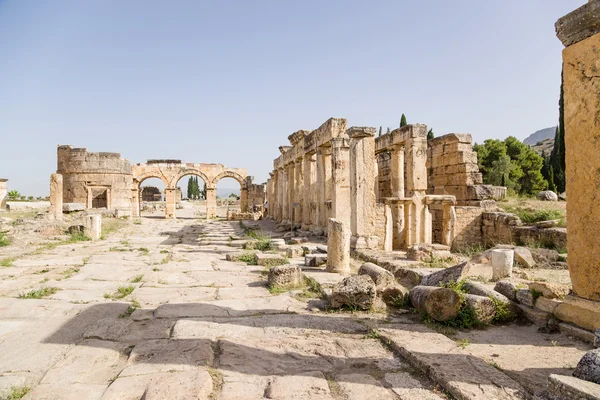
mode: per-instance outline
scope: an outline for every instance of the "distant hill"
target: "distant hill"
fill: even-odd
[[[528,136],[523,142],[528,145],[533,146],[542,141],[546,139],[553,139],[555,135],[556,131],[556,125],[555,127],[551,127],[536,131],[536,132]]]
[[[554,136],[553,138],[542,140],[535,143],[537,144],[531,145],[529,146],[541,156],[543,152],[547,156],[549,156],[554,146]]]
[[[238,196],[240,195],[240,189],[239,187],[237,188],[217,188],[216,191],[216,195],[221,198],[227,198],[232,193]]]

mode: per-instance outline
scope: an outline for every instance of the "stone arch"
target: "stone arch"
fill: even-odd
[[[216,186],[218,182],[219,181],[224,178],[232,178],[236,180],[240,185],[240,189],[242,190],[247,189],[246,184],[246,178],[241,175],[233,171],[227,170],[214,177],[212,183],[213,187],[217,187]]]
[[[180,171],[171,179],[171,183],[168,187],[175,188],[180,179],[187,175],[193,175],[198,176],[203,179],[208,189],[211,185],[211,181],[206,174],[199,169],[193,168],[185,168]]]
[[[145,172],[138,176],[134,176],[133,178],[134,188],[132,189],[139,189],[143,181],[150,178],[157,178],[161,180],[165,185],[165,187],[169,188],[169,183],[167,177],[166,177],[159,171],[147,171],[149,172]]]

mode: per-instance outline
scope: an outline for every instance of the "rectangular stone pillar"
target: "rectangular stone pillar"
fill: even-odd
[[[98,214],[94,215],[90,215],[86,216],[85,224],[84,226],[86,235],[93,240],[99,240],[102,235],[102,216]]]
[[[351,248],[377,248],[379,242],[375,236],[376,198],[376,175],[375,138],[376,128],[361,128],[353,127],[348,130],[350,141],[350,150],[351,210]]]
[[[598,208],[598,195],[600,187],[600,25],[597,18],[600,13],[600,1],[591,1],[561,19],[556,24],[557,35],[565,47],[563,53],[564,122],[566,159],[566,178],[568,234],[568,266],[574,293],[581,298],[600,302],[600,212]],[[564,303],[572,303],[573,308],[560,314],[566,316],[573,315],[572,319],[581,317],[583,307],[584,301],[567,298]],[[600,327],[600,303],[596,303],[595,311],[586,311],[589,316],[596,318],[596,328]],[[581,326],[580,322],[572,321]]]
[[[53,173],[55,174],[51,174],[50,181],[50,210],[49,215],[50,219],[59,220],[63,219],[63,176],[60,174]]]
[[[240,191],[240,210],[243,214],[244,213],[249,211],[248,206],[248,189],[246,188],[241,188]]]
[[[332,166],[331,147],[324,147],[323,154],[323,162],[324,184],[324,208],[323,219],[321,223],[322,228],[326,231],[328,230],[328,220],[331,216],[332,212],[332,196],[333,188],[332,171],[333,167]]]
[[[217,201],[216,200],[216,188],[212,188],[206,187],[206,218],[209,219],[215,218],[216,214]]]
[[[276,208],[277,214],[277,222],[282,222],[283,218],[283,212],[284,190],[284,178],[283,169],[279,168],[277,171],[277,178],[278,176],[277,185],[277,210]]]
[[[303,158],[295,160],[295,185],[294,192],[295,198],[294,202],[296,206],[294,208],[294,225],[299,228],[303,227],[302,226],[303,220],[303,215],[305,211],[305,198],[304,175],[304,165]]]
[[[332,167],[331,184],[331,197],[332,203],[331,212],[331,216],[337,220],[342,222],[349,230],[350,226],[351,213],[350,166],[350,153],[348,140],[343,138],[335,138],[331,140],[331,163]]]
[[[333,218],[328,219],[328,241],[327,264],[327,271],[342,274],[350,274],[350,231],[347,225],[340,221]]]
[[[405,198],[405,150],[404,146],[396,146],[391,153],[390,180],[391,178],[391,197],[398,198]]]
[[[131,202],[132,202],[131,207],[131,216],[134,217],[140,217],[140,202],[139,189],[135,188],[136,189],[132,189],[132,193]]]
[[[9,180],[7,179],[0,178],[0,212],[6,209],[7,193],[7,186],[6,182]]]
[[[316,173],[316,158],[314,154],[305,154],[303,160],[304,165],[303,168],[304,177],[303,182],[303,205],[302,226],[302,230],[310,230],[312,227],[314,214],[311,204],[315,202],[315,198],[314,189]]]
[[[289,223],[290,204],[289,203],[289,173],[288,166],[284,166],[282,170],[282,210],[281,223]]]
[[[165,219],[175,219],[176,217],[175,213],[176,209],[177,197],[177,189],[170,189],[166,188],[165,191],[165,199],[166,203],[165,212]],[[207,190],[207,196],[208,194],[208,188]]]
[[[325,203],[326,201],[326,187],[325,156],[326,148],[320,147],[317,151],[316,165],[317,173],[315,185],[317,198],[316,207],[316,214],[315,231],[324,230],[324,221],[326,221],[327,212]]]
[[[289,223],[293,225],[295,206],[294,208],[295,196],[295,189],[296,181],[295,166],[294,162],[289,162],[287,170],[287,177],[288,209],[288,214],[285,216]]]
[[[405,197],[411,197],[416,192],[421,192],[425,193],[427,189],[427,169],[426,165],[427,159],[427,126],[418,124],[412,126],[411,137],[407,139],[405,144],[406,148],[405,152],[406,176]]]

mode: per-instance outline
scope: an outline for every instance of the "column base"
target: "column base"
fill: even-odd
[[[350,244],[352,249],[377,249],[379,245],[379,237],[375,236],[352,236]]]
[[[571,323],[586,330],[595,331],[596,329],[600,329],[600,302],[589,300],[573,295],[567,295],[563,301],[554,311],[554,316],[562,321]]]

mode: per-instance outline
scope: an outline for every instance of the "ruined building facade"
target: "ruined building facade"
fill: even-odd
[[[297,131],[288,137],[290,145],[279,148],[281,154],[274,162],[274,169],[267,183],[267,197],[269,204],[269,216],[281,223],[318,234],[326,232],[329,218],[334,218],[348,226],[352,235],[351,243],[354,248],[404,249],[416,244],[437,243],[449,246],[482,241],[482,215],[487,200],[505,196],[506,189],[482,184],[482,177],[477,166],[477,155],[473,152],[471,135],[451,134],[427,141],[427,126],[419,124],[408,125],[376,138],[374,127],[347,127],[345,119],[331,118],[315,131]]]
[[[241,192],[240,205],[243,212],[247,211],[249,203],[249,189],[251,204],[264,204],[265,185],[256,185],[243,168],[229,168],[220,164],[185,163],[180,160],[149,160],[145,163],[131,164],[129,160],[120,157],[120,153],[89,152],[84,148],[74,148],[70,146],[58,146],[57,172],[51,176],[51,215],[56,218],[62,218],[63,206],[68,203],[77,203],[87,209],[105,209],[114,211],[119,215],[139,217],[142,198],[141,185],[145,179],[158,178],[165,184],[165,217],[174,219],[177,202],[181,200],[181,193],[177,185],[182,176],[193,175],[202,178],[206,184],[207,200],[206,198],[207,218],[215,217],[216,210],[216,185],[219,180],[227,177],[235,179],[240,185]],[[260,200],[261,186],[263,195]]]

